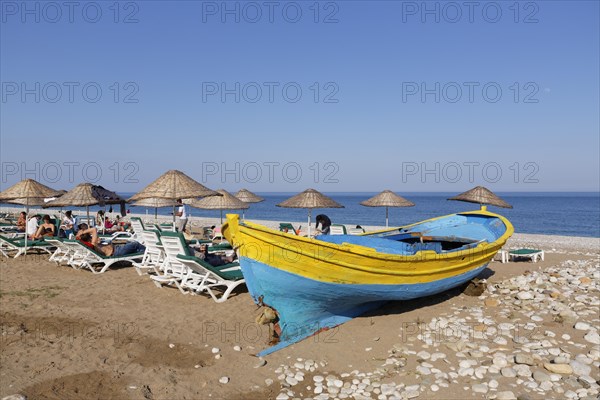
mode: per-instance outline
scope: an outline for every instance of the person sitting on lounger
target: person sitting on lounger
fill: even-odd
[[[86,246],[99,252],[109,257],[119,257],[130,254],[141,253],[145,252],[145,247],[137,241],[130,241],[122,245],[102,244],[99,238],[96,227],[89,228],[86,224],[80,224],[76,239]]]
[[[73,216],[72,217],[72,213],[69,209],[69,211],[66,211],[59,229],[59,237],[63,237],[67,238],[74,232],[75,220]]]
[[[95,221],[95,225],[101,227],[103,226],[105,218],[105,214],[103,210],[99,210],[97,213]]]
[[[121,221],[121,217],[122,216],[118,215],[115,217],[115,221],[114,225],[119,228],[117,229],[120,231],[127,231],[129,230],[131,226],[129,222],[127,221]]]
[[[112,229],[114,225],[113,224],[110,220],[109,217],[105,217],[104,220],[104,226],[106,230],[108,230]]]
[[[315,229],[323,235],[328,235],[330,232],[331,221],[330,218],[323,214],[319,214],[321,215],[317,215],[316,220]],[[320,223],[321,225],[321,230],[318,229]]]
[[[51,237],[55,236],[55,226],[54,224],[50,222],[50,219],[49,215],[45,215],[42,219],[43,223],[39,226],[36,232],[31,238],[35,240],[40,239],[43,237]]]
[[[17,221],[16,227],[17,225],[17,231],[21,232],[25,232],[27,222],[26,221],[26,214],[25,212],[21,212]]]
[[[222,256],[208,253],[208,245],[202,244],[199,251],[194,251],[195,256],[202,259],[207,262],[213,266],[219,266],[224,265],[230,263],[234,261],[234,256]]]
[[[35,216],[31,216],[27,223],[27,226],[26,233],[30,239],[34,239],[33,238],[36,234],[38,230],[38,225],[40,217],[39,215],[33,215]]]

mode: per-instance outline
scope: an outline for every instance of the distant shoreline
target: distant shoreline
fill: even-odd
[[[584,248],[595,249],[600,249],[600,237],[592,236],[577,236],[520,232],[516,231],[511,240],[528,241],[537,242],[539,247],[546,243],[553,243],[558,240],[561,243],[566,241],[569,242],[571,247],[578,248],[577,241],[585,242]],[[260,219],[246,218],[247,221],[265,226],[272,229],[279,229],[280,222],[286,222],[290,223],[296,227],[302,227],[302,233],[305,234],[308,220],[298,221],[275,219]],[[220,225],[220,217],[208,217],[190,216],[188,226],[194,229],[216,225]],[[153,214],[129,213],[126,218],[138,217],[145,221],[154,223],[155,219]],[[38,214],[53,213],[58,214],[58,210],[52,209],[47,209],[31,208],[29,212]],[[360,225],[367,231],[375,231],[385,229],[385,225]],[[168,223],[172,222],[172,216],[158,215],[157,219],[158,223]],[[341,224],[348,228],[355,226],[350,224]],[[314,214],[310,224],[314,227]],[[0,212],[5,212],[4,207],[0,207]],[[90,216],[95,215],[90,209]],[[237,213],[241,220],[242,214]],[[547,241],[552,237],[554,240]],[[225,212],[223,218],[225,223]],[[80,214],[85,216],[85,212]],[[389,227],[394,229],[394,226]]]

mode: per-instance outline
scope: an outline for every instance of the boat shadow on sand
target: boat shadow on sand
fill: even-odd
[[[406,313],[427,307],[438,305],[458,296],[463,295],[463,293],[471,281],[469,281],[456,287],[440,293],[428,296],[410,300],[398,301],[391,301],[374,310],[362,314],[360,318],[364,318],[389,315],[405,314]],[[494,275],[495,271],[487,267],[475,278],[478,279],[487,279]]]

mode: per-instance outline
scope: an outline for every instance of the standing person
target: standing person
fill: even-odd
[[[327,235],[331,232],[330,231],[331,221],[329,217],[323,214],[319,214],[321,215],[317,215],[316,220],[315,229],[319,230],[319,224],[321,224],[321,227],[320,234]]]
[[[177,211],[175,214],[176,218],[177,216],[176,224],[176,228],[178,232],[184,232],[187,224],[187,218],[188,220],[187,211],[187,207],[184,203],[183,205],[182,199],[177,199],[177,203],[179,206]]]
[[[95,221],[95,225],[101,229],[104,225],[105,218],[105,214],[103,210],[99,210],[97,213]]]

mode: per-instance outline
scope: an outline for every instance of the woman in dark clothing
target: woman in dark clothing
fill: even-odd
[[[327,235],[331,232],[330,231],[331,222],[330,218],[323,214],[321,214],[316,216],[316,223],[315,227],[318,231],[319,229],[319,224],[321,225],[320,234]]]

